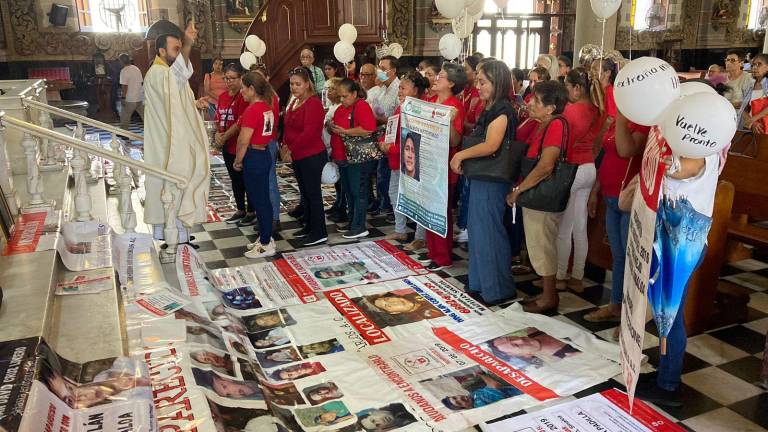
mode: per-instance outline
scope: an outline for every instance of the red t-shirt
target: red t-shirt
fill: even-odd
[[[614,85],[610,85],[605,88],[604,93],[605,96],[604,100],[605,106],[605,111],[608,116],[615,118],[617,114],[617,106],[615,102],[614,91]]]
[[[237,123],[247,108],[249,104],[245,101],[240,92],[236,93],[233,97],[230,93],[226,91],[219,95],[215,118],[218,126],[218,132],[223,133],[233,125]],[[237,133],[225,142],[224,151],[230,154],[236,154],[237,142]]]
[[[569,126],[569,144],[567,154],[567,160],[571,163],[580,165],[593,162],[593,144],[596,134],[595,126],[599,118],[598,113],[598,109],[592,103],[586,102],[568,103],[563,114],[567,121]]]
[[[318,96],[313,95],[300,106],[294,110],[295,100],[286,109],[284,117],[284,126],[283,143],[288,146],[291,153],[292,160],[300,160],[308,157],[313,156],[325,151],[325,146],[322,140],[322,130],[325,117],[325,113],[322,102]]]
[[[475,86],[466,86],[461,95],[466,116],[465,120],[470,123],[475,124],[477,121],[484,108],[484,104],[480,98],[479,91]],[[465,131],[468,133],[472,131]]]
[[[457,114],[452,123],[455,131],[461,136],[463,135],[465,113],[463,104],[454,94],[440,104],[456,108]],[[449,184],[456,184],[458,180],[458,174],[454,173],[450,168],[448,171],[449,175]],[[460,149],[460,145],[456,147],[449,147],[449,155],[448,159],[449,163],[452,158]],[[438,96],[436,95],[425,100],[428,102],[433,103],[437,103]]]
[[[614,198],[618,197],[621,190],[622,183],[627,173],[631,158],[623,158],[618,155],[615,138],[615,123],[605,134],[603,139],[602,146],[604,154],[598,173],[602,194],[606,197],[610,197]],[[647,137],[650,131],[650,127],[638,125],[630,122],[628,127],[632,133],[641,133]],[[635,165],[634,172],[638,171],[638,164],[632,164]],[[640,161],[640,154],[636,159]]]
[[[398,123],[396,127],[397,131],[395,142],[391,145],[387,154],[388,161],[388,165],[391,170],[400,170],[400,129],[399,125],[401,109],[401,106],[398,105],[395,110],[393,114],[398,116]]]
[[[528,144],[528,150],[526,155],[529,159],[538,157],[539,150],[543,143],[543,148],[552,147],[560,148],[562,143],[562,136],[564,132],[562,120],[557,118],[552,120],[546,128],[539,130],[539,122],[532,120],[526,121],[518,127],[517,138]],[[544,135],[542,141],[542,133]]]
[[[265,103],[260,101],[252,104],[246,109],[241,118],[241,127],[254,129],[250,142],[251,145],[264,146],[268,144],[272,138],[273,130],[276,127],[274,115],[272,108]]]
[[[364,99],[358,99],[352,106],[348,107],[340,105],[334,114],[332,122],[342,128],[347,129],[360,126],[365,130],[374,131],[377,126],[376,119],[370,106]],[[346,160],[346,155],[343,141],[341,137],[335,134],[331,133],[331,159],[343,161]],[[352,113],[354,109],[354,125],[351,124]]]

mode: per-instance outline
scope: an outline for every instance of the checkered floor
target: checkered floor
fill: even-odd
[[[755,385],[759,378],[768,322],[768,251],[755,251],[754,258],[723,266],[720,284],[737,285],[749,291],[748,317],[746,321],[720,328],[689,338],[685,357],[682,389],[683,405],[677,409],[658,409],[688,430],[704,432],[768,431],[768,393]],[[615,323],[591,323],[584,320],[583,315],[608,303],[610,296],[610,276],[596,268],[588,268],[584,293],[560,292],[560,307],[553,318],[585,329],[610,342]],[[257,238],[252,227],[239,228],[220,221],[195,227],[194,233],[200,254],[210,268],[232,267],[254,262],[244,257],[246,245]],[[283,200],[281,204],[281,231],[274,234],[279,254],[301,248],[301,242],[292,236],[300,227],[299,223],[284,213],[298,201],[297,189],[289,168],[285,166],[278,166],[279,184]],[[454,266],[437,273],[462,290],[468,283],[468,255],[464,245],[457,244],[453,252]],[[393,232],[394,227],[386,222],[384,214],[368,219],[369,240],[380,239]],[[646,325],[645,351],[652,364],[658,364],[659,353],[657,333],[653,321]],[[215,158],[211,168],[216,177],[212,182],[214,193],[228,192],[227,178]],[[538,277],[534,274],[515,277],[516,288],[529,296],[541,291],[531,283]],[[610,388],[624,388],[618,377],[572,396],[579,398]],[[335,224],[328,223],[329,245],[352,243],[356,241],[343,239]],[[389,241],[400,248],[413,238],[413,226],[409,226],[409,238],[406,242]],[[175,277],[175,271],[170,267],[165,269],[169,277]]]

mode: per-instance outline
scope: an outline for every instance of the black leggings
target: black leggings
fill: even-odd
[[[236,155],[227,153],[225,150],[222,154],[224,158],[226,168],[231,179],[232,185],[232,189],[236,205],[238,211],[246,211],[246,196],[245,185],[243,177],[243,172],[234,170],[233,165]],[[248,205],[247,212],[252,213],[254,210],[249,200]]]
[[[323,152],[293,162],[293,168],[301,194],[305,201],[304,210],[304,217],[305,225],[313,237],[321,238],[327,236],[324,210],[321,186],[321,177],[323,169],[328,159],[327,152]]]

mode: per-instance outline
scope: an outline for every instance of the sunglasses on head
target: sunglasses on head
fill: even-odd
[[[307,68],[302,66],[299,66],[289,71],[289,76],[294,75],[302,75],[308,77],[310,76],[310,72]]]

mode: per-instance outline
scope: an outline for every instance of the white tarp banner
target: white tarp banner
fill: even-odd
[[[112,266],[111,247],[110,241],[112,230],[108,225],[97,221],[85,221],[83,222],[63,222],[61,228],[61,235],[56,248],[66,268],[72,271],[82,271]]]

